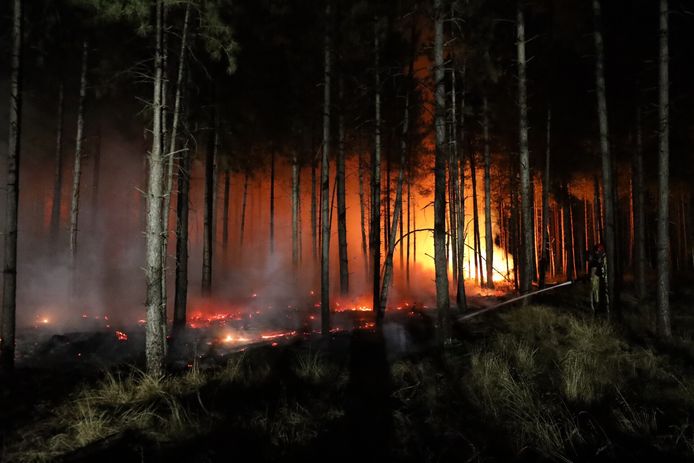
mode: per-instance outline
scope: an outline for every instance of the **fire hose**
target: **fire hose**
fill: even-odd
[[[458,317],[456,321],[462,321],[467,320],[482,314],[488,312],[499,309],[499,308],[504,306],[527,298],[542,293],[553,290],[573,284],[574,282],[572,279],[563,283],[558,284],[531,292],[505,301],[493,306]]]

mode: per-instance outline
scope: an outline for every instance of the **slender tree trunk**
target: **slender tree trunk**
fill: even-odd
[[[634,156],[633,164],[634,174],[633,186],[634,206],[634,232],[635,278],[636,294],[640,301],[646,298],[646,284],[645,280],[646,264],[645,235],[645,209],[643,159],[642,129],[641,120],[641,112],[639,107],[637,115],[637,144]]]
[[[215,168],[215,157],[217,148],[218,134],[217,120],[218,116],[215,111],[214,120],[214,129],[210,132],[205,161],[204,190],[204,204],[203,249],[201,291],[202,296],[210,296],[212,285],[212,266],[214,234],[214,212]]]
[[[381,253],[381,239],[380,235],[381,229],[381,124],[380,54],[380,46],[378,26],[379,22],[377,17],[374,22],[374,48],[375,70],[375,137],[372,161],[371,190],[371,208],[370,245],[372,256],[373,307],[376,312],[376,322],[380,325],[384,315],[380,310],[380,275]]]
[[[670,283],[670,253],[669,230],[669,77],[669,53],[668,0],[660,0],[660,39],[659,62],[659,167],[657,249],[657,282],[658,332],[660,336],[668,338],[672,335],[671,328],[669,297]]]
[[[400,217],[403,202],[402,197],[406,156],[408,148],[408,144],[407,140],[409,131],[409,94],[406,96],[403,127],[401,137],[401,147],[400,164],[398,174],[396,196],[389,239],[383,278],[380,296],[379,309],[380,312],[385,312],[387,304],[389,289],[393,271],[393,258],[396,240],[398,233],[398,217]],[[402,241],[399,245],[402,246]]]
[[[84,110],[87,88],[87,72],[88,50],[88,42],[84,39],[83,45],[80,87],[80,93],[79,97],[77,127],[76,144],[74,160],[73,182],[72,189],[70,230],[70,249],[72,270],[74,273],[74,268],[77,249],[77,240],[79,209],[79,205],[81,174],[81,162],[83,154],[84,130]]]
[[[166,175],[162,215],[162,228],[163,232],[162,243],[162,294],[164,310],[166,311],[168,294],[167,289],[167,271],[168,245],[171,199],[177,140],[181,108],[181,100],[185,62],[190,11],[190,2],[187,2],[184,19],[176,82],[176,89],[174,99],[174,107],[172,125],[168,150],[166,149],[167,121],[165,115],[162,122],[162,139],[164,147]],[[162,101],[164,116],[166,113],[165,99],[167,95],[166,86],[166,79],[164,79],[162,91]],[[164,56],[168,55],[165,39],[164,46]],[[163,62],[163,72],[166,72],[166,63]],[[163,39],[167,37],[166,32]]]
[[[330,0],[326,4],[326,27],[324,49],[324,96],[323,119],[323,141],[321,171],[321,222],[322,226],[321,251],[321,331],[323,336],[329,335],[330,327],[329,270],[330,230],[331,222],[329,218],[329,156],[331,140],[331,71],[332,49],[331,25],[332,17]]]
[[[242,201],[242,211],[240,229],[240,246],[243,247],[244,236],[246,217],[247,198],[248,194],[248,190],[249,174],[247,167],[244,174],[244,181]]]
[[[458,272],[456,294],[456,303],[460,311],[467,310],[467,304],[465,291],[464,258],[466,249],[465,236],[465,158],[464,154],[465,140],[465,128],[464,124],[465,120],[465,91],[466,63],[463,61],[461,72],[461,107],[459,127],[454,127],[454,130],[460,130],[460,136],[458,137],[459,149],[457,144],[456,166],[459,171],[459,176],[456,177],[458,199],[457,206],[457,237],[458,251],[457,255],[458,259]]]
[[[270,186],[270,199],[269,197],[270,207],[269,229],[270,237],[270,255],[274,254],[275,242],[274,244],[275,238],[274,239],[275,231],[275,179],[275,155],[274,150],[271,156],[271,163]]]
[[[412,199],[411,186],[412,180],[411,171],[411,167],[409,164],[409,158],[408,160],[408,168],[407,191],[407,215],[406,246],[406,280],[407,286],[409,289],[410,281],[410,268],[411,250],[411,246],[410,233],[412,229],[411,226],[411,219],[412,215],[411,211],[412,207]]]
[[[162,18],[163,0],[156,0],[156,25],[155,30],[156,42],[154,66],[154,81],[152,147],[149,156],[149,171],[147,201],[146,232],[146,277],[147,291],[146,354],[147,372],[156,377],[161,376],[164,372],[164,365],[166,353],[166,321],[164,316],[162,279],[162,202],[164,191],[164,162],[162,150],[161,128],[162,120],[162,82],[163,78],[162,59]]]
[[[231,183],[231,176],[230,169],[226,166],[224,173],[224,181],[223,204],[223,210],[222,239],[223,247],[226,251],[228,244],[228,238],[229,234],[228,230],[229,220],[230,191]]]
[[[443,26],[444,18],[444,12],[441,0],[434,0],[435,27],[434,46],[435,107],[435,166],[434,170],[435,180],[434,203],[434,247],[436,298],[439,328],[438,336],[439,344],[443,345],[448,338],[448,328],[449,294],[446,255],[446,231],[445,227],[446,213],[446,157],[445,153],[446,141],[445,121],[446,117],[445,102],[445,73],[443,56],[444,40]]]
[[[317,193],[316,184],[316,163],[317,163],[314,159],[311,164],[311,221],[312,253],[314,259],[318,258],[317,257],[318,241],[317,234],[317,202],[316,197]]]
[[[457,138],[456,90],[455,71],[451,71],[451,76],[450,121],[448,125],[448,135],[450,139],[449,146],[448,166],[449,216],[450,243],[453,281],[457,289],[459,276],[458,261],[458,253],[459,247],[457,241],[458,236],[457,231],[457,221],[458,197],[459,191],[457,191],[458,179],[458,163]]]
[[[62,195],[62,184],[63,180],[62,163],[63,141],[64,99],[64,82],[61,80],[58,97],[58,113],[56,127],[55,164],[53,198],[50,229],[52,238],[55,243],[58,238],[60,225],[60,218]]]
[[[492,232],[491,203],[491,156],[489,134],[488,109],[487,104],[487,97],[483,98],[483,127],[484,149],[484,178],[485,200],[485,230],[486,252],[486,288],[494,289],[493,276],[493,266],[494,248]]]
[[[360,219],[362,253],[368,274],[368,261],[367,238],[365,218],[365,204],[364,181],[364,167],[361,152],[358,159],[358,171],[359,193]]]
[[[21,149],[22,107],[22,25],[23,21],[21,0],[14,0],[13,5],[12,28],[12,43],[10,67],[9,130],[6,187],[5,238],[3,284],[3,297],[2,316],[0,320],[0,367],[5,371],[10,371],[14,368],[16,315],[17,253],[17,237],[20,159]]]
[[[520,1],[517,8],[517,54],[519,87],[518,92],[520,147],[520,179],[522,252],[520,281],[522,293],[530,292],[533,272],[532,255],[533,238],[531,202],[529,151],[528,144],[528,134],[526,66],[525,28],[524,15]]]
[[[297,153],[294,151],[292,158],[292,209],[292,264],[295,270],[298,268],[300,251],[299,246],[299,179],[300,171]]]
[[[344,98],[343,79],[340,75],[339,86],[339,99],[341,107],[338,119],[338,125],[339,129],[338,138],[337,183],[338,235],[340,271],[340,293],[344,295],[348,294],[349,290],[349,275],[348,260],[347,237],[346,212],[345,177],[345,157],[344,134]]]
[[[601,9],[600,0],[593,0],[594,36],[596,51],[596,91],[598,102],[598,115],[600,131],[600,144],[601,150],[605,219],[604,241],[607,255],[607,292],[608,302],[607,306],[608,317],[612,317],[612,309],[616,309],[617,305],[615,290],[616,240],[615,227],[615,207],[611,156],[609,142],[609,135],[605,80],[604,75],[604,63],[603,40],[601,28]]]
[[[483,266],[481,255],[481,245],[479,219],[479,214],[477,188],[476,153],[470,152],[470,159],[471,180],[472,188],[473,212],[473,237],[474,259],[475,273],[477,282],[481,287],[484,283],[484,279],[482,270]]]
[[[385,189],[383,201],[384,201],[384,210],[383,225],[384,230],[383,239],[385,249],[389,248],[390,229],[390,225],[391,211],[390,207],[391,199],[391,165],[390,158],[387,153],[386,158],[386,170]]]
[[[573,253],[572,226],[571,221],[571,204],[567,186],[565,184],[564,189],[564,200],[565,202],[563,208],[564,252],[566,256],[565,265],[567,280],[571,280],[574,278]]]
[[[180,333],[186,326],[188,280],[188,234],[189,212],[189,200],[191,169],[191,156],[188,149],[183,149],[181,157],[178,175],[177,218],[176,233],[177,237],[176,244],[176,269],[173,326],[174,334]]]
[[[547,268],[548,258],[549,238],[548,234],[549,218],[549,192],[550,172],[551,138],[551,109],[548,109],[547,116],[545,166],[542,189],[542,203],[541,248],[541,253],[539,277],[539,287],[544,289]]]

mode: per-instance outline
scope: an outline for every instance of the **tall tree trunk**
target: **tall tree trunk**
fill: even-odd
[[[464,259],[466,248],[465,237],[465,158],[464,154],[465,140],[465,91],[466,63],[463,61],[461,72],[462,83],[461,84],[461,107],[459,127],[453,127],[461,132],[456,145],[458,152],[456,156],[456,168],[460,171],[456,178],[458,199],[457,204],[457,227],[456,227],[458,251],[457,255],[458,261],[458,272],[456,294],[456,303],[460,311],[467,309],[467,305],[464,282],[465,282],[464,269]]]
[[[365,204],[364,181],[364,169],[365,169],[361,153],[358,154],[358,171],[359,193],[360,220],[361,234],[361,240],[362,254],[366,268],[367,273],[368,275],[368,260],[367,239],[365,215]]]
[[[58,239],[60,224],[60,218],[62,195],[62,185],[63,179],[62,164],[63,142],[64,97],[64,82],[61,80],[58,97],[58,111],[56,127],[55,162],[54,184],[53,193],[53,198],[50,230],[51,236],[54,242]]]
[[[229,227],[229,213],[230,197],[231,177],[231,173],[229,167],[227,166],[224,172],[224,181],[223,204],[223,209],[222,213],[223,215],[222,234],[222,238],[223,248],[225,251],[228,245]]]
[[[521,293],[530,292],[533,272],[532,248],[534,239],[532,222],[529,152],[528,141],[528,134],[526,66],[525,25],[521,1],[517,8],[517,53],[519,86],[518,91],[519,118],[520,185],[521,207],[521,240],[522,244],[520,284]]]
[[[605,80],[604,75],[604,63],[603,40],[601,28],[601,9],[600,0],[593,0],[594,39],[596,50],[596,89],[598,108],[598,115],[600,131],[600,141],[602,168],[605,219],[604,240],[607,256],[607,290],[608,304],[606,305],[609,318],[613,315],[613,311],[617,306],[615,290],[616,250],[615,217],[615,208],[612,167],[612,162],[609,143],[609,135]]]
[[[164,365],[166,353],[166,329],[163,303],[162,272],[162,202],[164,191],[164,162],[162,150],[161,128],[162,120],[162,82],[163,78],[162,53],[162,20],[163,0],[156,0],[156,10],[154,80],[152,146],[148,161],[149,167],[147,199],[146,232],[146,264],[145,268],[147,293],[146,307],[147,311],[146,334],[146,356],[147,372],[156,377],[161,376],[164,372]]]
[[[390,232],[390,225],[391,211],[390,207],[391,199],[391,164],[389,155],[390,151],[387,151],[386,158],[386,169],[385,190],[383,199],[384,205],[384,209],[383,226],[384,230],[383,237],[384,247],[386,250],[389,246]]]
[[[295,270],[298,268],[300,251],[299,248],[299,202],[300,196],[299,191],[299,182],[300,170],[297,152],[294,152],[292,158],[292,191],[291,195],[292,213],[292,265]]]
[[[339,260],[340,282],[340,292],[344,295],[348,294],[349,290],[349,279],[347,237],[346,212],[345,181],[345,157],[344,134],[344,98],[343,79],[340,75],[339,89],[340,113],[338,117],[338,148],[337,171],[337,205],[338,213],[337,217],[338,227]]]
[[[271,164],[270,187],[270,196],[269,200],[270,204],[270,218],[269,222],[270,244],[270,255],[274,254],[275,240],[274,236],[275,234],[275,177],[275,155],[274,150],[271,155]]]
[[[191,167],[191,155],[188,149],[183,149],[179,166],[178,179],[177,213],[176,236],[177,234],[176,246],[176,269],[173,323],[174,334],[180,333],[184,329],[186,324],[188,280],[188,234],[189,212],[189,202]]]
[[[84,130],[84,109],[86,97],[87,85],[88,42],[84,39],[83,45],[80,86],[80,91],[78,109],[76,144],[74,159],[74,165],[71,204],[70,237],[70,250],[72,271],[74,272],[75,259],[77,248],[77,240],[79,209],[79,202],[81,175],[81,162],[83,154]]]
[[[551,109],[548,109],[547,114],[546,141],[545,166],[542,188],[542,206],[541,245],[541,254],[539,274],[539,287],[544,289],[546,276],[548,260],[549,237],[548,233],[549,219],[549,192],[550,172],[551,138]]]
[[[312,253],[314,259],[318,258],[317,257],[317,251],[318,247],[317,240],[317,202],[316,197],[317,193],[316,184],[316,167],[317,161],[314,159],[311,164],[311,221]]]
[[[204,188],[204,213],[203,236],[203,249],[201,290],[202,296],[210,296],[212,285],[212,268],[214,233],[214,202],[215,180],[215,157],[217,148],[218,136],[217,112],[215,110],[214,121],[214,129],[210,132],[205,161]]]
[[[380,57],[379,20],[375,17],[374,27],[375,92],[375,132],[374,149],[372,159],[371,190],[371,207],[370,246],[372,257],[373,307],[376,312],[376,323],[380,325],[384,315],[380,309],[380,275],[381,253],[381,179],[381,108]]]
[[[411,227],[412,207],[412,198],[411,187],[412,179],[411,172],[410,157],[408,157],[408,167],[407,190],[407,210],[406,217],[407,223],[406,238],[406,266],[405,270],[406,276],[406,282],[408,289],[410,282],[410,270],[411,248],[411,244],[410,233],[412,229]]]
[[[388,245],[388,249],[385,262],[383,280],[380,295],[379,308],[379,312],[383,313],[386,309],[389,289],[392,277],[393,269],[393,258],[396,240],[398,233],[398,222],[402,208],[402,197],[404,178],[404,172],[408,147],[409,115],[409,92],[406,96],[403,127],[401,135],[401,145],[400,164],[398,174],[396,196]],[[400,245],[402,248],[402,241]]]
[[[451,72],[451,124],[452,128],[451,133],[451,172],[450,172],[452,196],[451,209],[451,223],[455,234],[454,255],[454,267],[456,290],[455,301],[459,311],[465,310],[465,278],[463,270],[465,251],[464,211],[465,197],[464,188],[461,188],[460,157],[460,151],[458,147],[458,109],[456,99],[457,88],[456,83],[456,71],[455,66]]]
[[[443,56],[444,40],[443,26],[444,18],[444,12],[441,0],[434,0],[434,11],[435,17],[434,58],[435,96],[435,166],[434,170],[435,180],[434,203],[434,247],[436,298],[439,325],[438,342],[442,346],[448,338],[448,328],[449,294],[446,255],[446,231],[445,227],[446,215],[446,134],[445,127],[446,123],[445,94],[445,73]]]
[[[659,165],[657,251],[657,283],[658,331],[659,335],[668,338],[672,335],[669,302],[670,278],[669,205],[669,54],[668,0],[660,0],[660,39],[659,62]]]
[[[21,150],[22,106],[22,25],[23,21],[21,0],[14,0],[13,5],[12,28],[12,42],[10,70],[9,127],[6,190],[5,245],[4,253],[3,296],[2,316],[0,320],[0,367],[5,371],[11,371],[14,367],[16,316],[17,251],[17,237],[20,159]]]
[[[174,110],[168,150],[164,149],[166,167],[166,175],[162,214],[162,229],[163,233],[162,242],[162,294],[164,310],[166,311],[168,293],[167,292],[166,270],[167,266],[169,227],[172,189],[178,131],[181,108],[181,101],[186,52],[191,3],[189,1],[186,6],[179,57],[179,62],[176,79],[176,89],[174,99]],[[165,116],[162,122],[163,145],[166,145],[166,129],[167,121]],[[164,85],[162,89],[162,103],[165,108],[166,89]],[[169,54],[164,46],[164,52],[165,56]],[[166,72],[166,66],[163,62],[163,72]]]
[[[484,283],[484,279],[482,270],[483,266],[481,255],[481,242],[480,237],[479,214],[477,190],[476,153],[471,151],[470,156],[470,163],[473,207],[473,239],[474,263],[476,279],[481,287]]]
[[[240,246],[243,247],[245,227],[246,217],[246,212],[248,191],[249,173],[248,168],[246,168],[244,174],[244,182],[242,200],[242,205],[240,229]]]
[[[640,301],[646,298],[646,284],[645,280],[646,264],[645,233],[645,209],[643,159],[641,112],[639,107],[637,115],[637,144],[634,156],[633,164],[634,172],[633,189],[634,203],[634,232],[635,278],[636,294]]]
[[[563,221],[564,239],[563,237],[564,245],[564,251],[566,256],[565,267],[567,280],[572,280],[574,277],[574,273],[573,238],[573,233],[571,217],[571,203],[568,188],[565,184],[563,188],[564,192]]]
[[[457,289],[459,273],[458,265],[458,253],[459,247],[457,242],[458,236],[457,232],[458,200],[459,193],[458,188],[458,160],[457,137],[456,90],[455,71],[451,70],[450,111],[450,120],[447,125],[449,140],[449,150],[448,163],[449,217],[450,243],[453,281]],[[451,7],[451,15],[453,15],[453,10]]]
[[[329,218],[330,203],[329,192],[329,156],[331,140],[331,90],[332,28],[331,24],[332,18],[330,0],[326,4],[326,25],[324,49],[324,96],[323,119],[323,141],[321,171],[321,223],[322,227],[321,234],[321,332],[323,336],[329,335],[330,325],[329,272],[330,230],[331,222]]]
[[[486,284],[487,288],[494,289],[493,274],[494,245],[492,233],[491,202],[491,156],[489,134],[488,107],[486,95],[483,100],[483,127],[484,149],[484,178],[485,200],[485,230],[486,252]]]

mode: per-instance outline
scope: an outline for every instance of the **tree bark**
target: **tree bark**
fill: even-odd
[[[339,86],[339,101],[341,106],[338,118],[338,143],[337,176],[337,203],[338,241],[339,249],[340,293],[344,295],[348,294],[349,290],[349,276],[348,259],[347,236],[346,213],[345,178],[345,157],[344,134],[344,98],[343,79],[340,75]]]
[[[84,130],[84,109],[86,97],[87,83],[88,40],[84,40],[83,45],[78,112],[77,124],[76,145],[75,152],[71,202],[70,239],[70,250],[72,271],[74,272],[74,268],[77,249],[77,241],[79,210],[80,185],[81,181],[81,162],[83,154]]]
[[[330,228],[331,222],[329,218],[330,201],[329,194],[329,156],[331,140],[331,93],[332,27],[331,23],[332,19],[330,0],[326,4],[325,15],[326,26],[324,48],[324,96],[323,119],[323,141],[321,171],[321,291],[321,334],[328,337],[330,330],[329,268],[330,234]]]
[[[240,227],[240,246],[243,247],[245,227],[247,200],[248,192],[249,172],[247,167],[244,173],[244,181],[242,201],[242,211]]]
[[[228,245],[229,227],[229,213],[230,199],[231,177],[231,173],[229,167],[226,167],[224,173],[224,181],[223,204],[223,211],[222,238],[223,248],[225,251]]]
[[[517,9],[517,53],[519,86],[518,93],[519,117],[520,186],[521,206],[521,245],[522,251],[521,258],[520,289],[522,293],[530,292],[533,272],[532,248],[534,239],[532,223],[529,152],[528,141],[528,132],[526,67],[525,24],[521,2],[519,2]]]
[[[161,128],[162,120],[162,82],[163,78],[162,59],[162,20],[163,0],[157,0],[156,7],[154,78],[152,145],[148,160],[149,167],[147,201],[146,230],[146,264],[145,268],[147,293],[146,307],[147,311],[146,332],[146,358],[147,372],[156,377],[161,376],[164,372],[164,365],[166,353],[166,329],[162,293],[162,208],[164,172],[164,162],[162,150]]]
[[[298,157],[295,151],[292,156],[292,191],[291,195],[292,213],[292,264],[295,270],[298,268],[299,262],[299,199],[300,201],[299,188],[300,171]]]
[[[191,169],[191,156],[188,149],[183,149],[180,163],[178,177],[177,216],[176,235],[177,233],[176,248],[176,271],[174,304],[173,325],[174,334],[180,333],[186,326],[188,280],[188,233],[189,211],[189,200]]]
[[[458,262],[458,270],[459,274],[457,279],[456,298],[456,303],[459,310],[467,310],[467,304],[464,284],[465,280],[464,272],[465,240],[465,159],[464,153],[465,131],[465,89],[466,65],[463,61],[461,72],[462,83],[461,84],[461,102],[460,123],[459,127],[454,127],[454,130],[460,130],[460,136],[458,137],[459,149],[456,143],[456,148],[458,152],[456,156],[456,167],[459,171],[456,172],[456,187],[458,196],[457,209],[457,225],[456,229],[458,250],[457,254]]]
[[[167,301],[167,287],[166,274],[168,251],[169,221],[170,221],[171,198],[176,151],[178,130],[181,108],[181,100],[187,43],[188,31],[191,5],[189,1],[186,6],[179,57],[179,63],[176,80],[176,89],[174,99],[174,107],[172,124],[168,152],[164,151],[165,155],[166,171],[166,179],[163,204],[162,223],[163,236],[162,241],[162,294],[164,310],[166,311]],[[162,122],[162,136],[166,137],[166,117]],[[162,88],[162,99],[166,98],[166,89]],[[165,73],[165,62],[163,64]],[[163,140],[165,145],[165,137]]]
[[[387,252],[379,304],[379,312],[384,313],[386,309],[390,284],[391,282],[393,270],[393,258],[398,231],[398,223],[402,208],[402,197],[404,178],[404,173],[408,143],[407,141],[409,128],[409,93],[406,97],[404,113],[404,119],[401,137],[401,147],[400,164],[398,174],[396,196],[388,245],[388,252]],[[399,245],[402,246],[401,240]]]
[[[6,190],[4,269],[3,274],[3,297],[2,316],[0,320],[0,367],[5,371],[11,371],[14,367],[16,316],[17,251],[17,239],[19,184],[22,118],[22,33],[23,20],[21,0],[14,0],[13,5],[12,28],[11,39],[12,43],[10,67],[9,127]]]
[[[633,186],[634,206],[634,252],[635,260],[634,264],[636,293],[640,301],[646,298],[646,284],[645,280],[646,264],[645,233],[645,204],[644,189],[643,152],[642,135],[641,112],[639,107],[637,115],[637,144],[634,156],[633,164],[634,172]]]
[[[64,98],[64,82],[61,80],[58,97],[58,113],[56,127],[55,164],[53,198],[50,229],[52,238],[55,242],[58,238],[60,226],[60,217],[62,197],[62,184],[63,180],[62,163],[63,141]]]
[[[445,94],[444,82],[445,74],[443,55],[444,41],[443,27],[444,15],[442,0],[434,0],[434,12],[435,16],[434,33],[434,61],[435,95],[435,164],[434,172],[435,178],[434,205],[434,247],[436,298],[439,328],[438,335],[438,341],[441,346],[448,340],[448,328],[449,294],[446,255],[446,231],[445,227],[446,215],[446,167]]]
[[[669,300],[670,280],[670,250],[669,227],[669,73],[669,53],[668,0],[660,0],[660,34],[659,67],[659,153],[658,172],[659,176],[658,195],[657,259],[657,282],[658,332],[660,336],[667,338],[672,336]]]
[[[479,214],[477,190],[476,153],[470,151],[470,165],[472,190],[473,212],[473,245],[475,276],[477,282],[481,287],[484,283],[484,278],[482,272],[483,265],[481,257],[481,246],[479,220]]]
[[[214,213],[215,157],[217,148],[218,136],[217,120],[218,116],[215,111],[214,120],[214,129],[210,132],[205,161],[204,188],[204,213],[203,236],[203,250],[202,269],[201,290],[202,296],[210,296],[212,285],[212,266],[214,234]]]
[[[366,267],[367,273],[368,275],[368,258],[367,239],[365,215],[365,204],[364,181],[364,165],[361,153],[359,153],[358,164],[359,199],[360,215],[361,239],[362,254]]]
[[[380,65],[380,45],[378,25],[379,21],[375,17],[374,27],[375,92],[375,100],[374,149],[372,159],[371,192],[371,207],[370,246],[372,257],[373,304],[376,315],[376,322],[379,327],[385,314],[380,309],[380,293],[381,233],[381,139],[381,110]]]
[[[270,186],[270,196],[269,200],[270,206],[269,228],[270,240],[270,255],[274,254],[275,244],[275,176],[275,155],[274,150],[271,155],[271,163]]]
[[[316,197],[317,193],[316,184],[316,167],[317,161],[314,159],[311,164],[311,226],[312,248],[312,254],[314,259],[318,258],[317,257],[317,251],[318,247],[317,240],[317,202]]]
[[[485,230],[486,252],[486,284],[487,288],[494,289],[493,272],[494,245],[492,233],[491,202],[491,157],[489,133],[488,108],[486,95],[483,100],[483,127],[484,149],[484,178],[485,200]]]
[[[599,124],[600,130],[600,142],[605,216],[604,241],[607,257],[607,293],[608,301],[607,308],[608,318],[612,318],[613,310],[617,305],[615,290],[616,242],[615,225],[615,208],[612,167],[612,162],[609,143],[609,135],[605,80],[604,75],[604,63],[603,40],[601,28],[601,9],[600,0],[593,0],[594,39],[596,51],[596,88]]]
[[[547,114],[546,141],[545,166],[542,188],[542,206],[541,245],[541,254],[539,274],[539,287],[544,288],[545,284],[548,260],[549,237],[548,233],[549,219],[549,192],[551,148],[551,109],[548,109]]]

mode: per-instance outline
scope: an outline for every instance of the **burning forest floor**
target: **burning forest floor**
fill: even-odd
[[[535,297],[530,306],[510,306],[453,325],[452,342],[442,352],[435,343],[435,313],[422,307],[390,311],[382,332],[374,329],[365,311],[356,309],[334,314],[337,327],[328,340],[314,334],[313,311],[292,315],[286,328],[269,330],[258,313],[253,324],[245,316],[200,319],[181,349],[173,349],[170,376],[155,379],[140,372],[142,328],[112,329],[35,338],[14,377],[2,378],[0,461],[89,461],[165,461],[213,462],[244,458],[253,461],[356,461],[691,461],[694,456],[694,354],[691,281],[681,281],[673,295],[675,335],[671,341],[661,341],[651,332],[653,305],[638,305],[624,292],[624,323],[612,324],[586,310],[587,289],[583,283]],[[489,305],[494,296],[480,297],[477,306]]]

